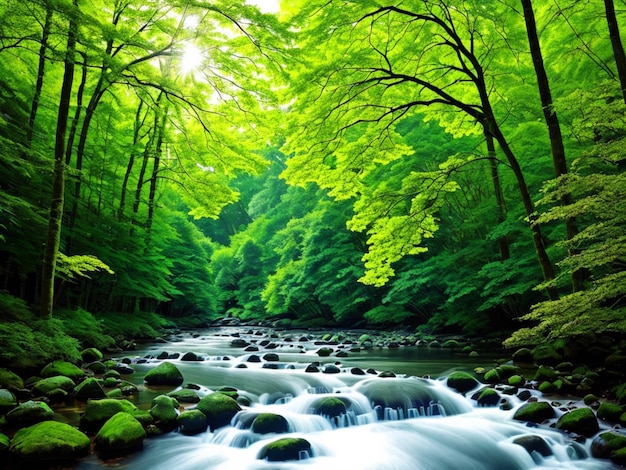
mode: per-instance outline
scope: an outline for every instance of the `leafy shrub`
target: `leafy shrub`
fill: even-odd
[[[94,347],[101,350],[114,346],[115,340],[109,335],[104,332],[104,324],[89,312],[82,309],[76,310],[67,310],[55,311],[55,316],[62,321],[66,334],[75,338],[79,341],[83,348]]]
[[[104,332],[112,337],[141,338],[154,338],[159,336],[165,328],[171,327],[173,324],[155,313],[145,312],[137,312],[132,314],[114,313],[101,314],[101,319]]]

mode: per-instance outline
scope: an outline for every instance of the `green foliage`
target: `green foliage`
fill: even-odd
[[[55,317],[59,319],[63,324],[65,333],[79,341],[81,348],[88,348],[93,347],[102,350],[115,346],[115,340],[109,335],[104,333],[104,326],[102,322],[89,312],[79,308],[75,310],[64,309],[55,311]]]
[[[102,324],[104,332],[110,336],[116,338],[155,338],[159,336],[165,328],[172,325],[168,320],[152,312],[137,312],[132,314],[110,313],[100,314],[98,317]]]

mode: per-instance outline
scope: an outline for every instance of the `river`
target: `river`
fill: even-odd
[[[320,358],[314,336],[300,331],[271,336],[264,330],[247,331],[233,328],[216,328],[193,335],[183,335],[170,342],[147,345],[130,356],[134,373],[124,377],[139,387],[140,393],[133,399],[139,407],[148,408],[153,397],[173,388],[147,387],[142,380],[145,374],[162,361],[152,359],[165,350],[184,375],[183,387],[193,383],[202,396],[225,386],[236,388],[250,403],[237,414],[229,426],[191,436],[173,432],[145,440],[143,451],[107,462],[94,454],[76,464],[78,470],[114,469],[189,470],[277,470],[281,469],[432,470],[619,469],[610,462],[589,457],[590,440],[582,444],[573,442],[560,432],[544,427],[531,427],[512,419],[514,411],[522,402],[514,396],[507,396],[512,409],[477,407],[476,402],[447,388],[444,378],[454,370],[472,370],[477,366],[491,366],[496,356],[482,355],[471,359],[467,353],[437,348],[400,347],[350,351],[351,346],[332,345],[333,355]],[[284,437],[302,437],[310,443],[310,451],[301,452],[301,460],[274,463],[258,457],[268,443]],[[250,422],[257,414],[266,412],[280,414],[288,421],[288,434],[259,434],[251,431]],[[315,414],[316,403],[326,396],[339,397],[346,405],[346,412],[333,419]],[[549,452],[529,452],[514,442],[524,436],[539,436],[548,444]],[[257,353],[230,345],[235,338],[260,347]],[[171,355],[193,352],[202,357],[202,361],[183,361]],[[378,378],[373,370],[361,375],[354,374],[370,369],[395,372],[396,378]],[[262,358],[268,352],[278,354],[278,360],[267,361]],[[319,372],[307,372],[306,368],[317,361]],[[336,357],[337,351],[347,351],[347,357]]]

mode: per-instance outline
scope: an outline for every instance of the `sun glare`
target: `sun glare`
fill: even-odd
[[[195,71],[200,68],[205,58],[204,53],[199,48],[192,44],[186,44],[183,50],[181,61],[181,72],[185,75]]]

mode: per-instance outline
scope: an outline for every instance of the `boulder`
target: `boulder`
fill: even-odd
[[[4,434],[0,433],[0,457],[4,458],[5,454],[7,454],[9,450],[10,446],[10,441],[9,437]]]
[[[624,412],[624,408],[622,406],[612,403],[605,402],[600,405],[597,411],[597,417],[602,420],[612,423],[616,423],[620,422],[620,418]]]
[[[67,462],[84,456],[88,453],[90,446],[90,439],[84,434],[70,425],[54,421],[46,421],[18,430],[12,439],[9,451],[12,456],[22,462],[37,465]]]
[[[178,415],[179,402],[174,398],[166,395],[160,395],[153,399],[149,413],[154,418],[156,426],[165,431],[173,430],[176,426],[176,422]]]
[[[197,409],[204,413],[207,418],[208,424],[212,431],[216,429],[227,425],[241,408],[236,400],[222,393],[215,392],[207,395],[200,400],[196,406]]]
[[[499,394],[495,389],[491,388],[485,388],[478,394],[477,399],[477,405],[484,407],[490,407],[497,406],[500,402],[501,398]]]
[[[134,451],[142,446],[143,440],[146,436],[146,432],[141,423],[130,414],[125,412],[118,412],[105,422],[97,434],[94,440],[95,448],[98,452],[109,455],[119,455]]]
[[[508,386],[509,385],[510,385],[514,387],[521,387],[525,385],[526,381],[526,380],[523,376],[519,375],[515,374],[517,375],[513,375],[507,379]]]
[[[460,393],[464,393],[476,387],[479,383],[477,379],[472,375],[466,372],[453,372],[447,379],[447,386],[459,392]]]
[[[120,374],[129,375],[134,373],[134,369],[126,363],[120,362],[121,363],[116,363],[109,367],[111,368],[111,369],[116,371],[120,373]]]
[[[69,392],[73,391],[76,385],[76,384],[71,378],[64,376],[55,376],[53,377],[45,378],[38,381],[34,384],[33,389],[33,393],[36,395],[47,395],[54,390],[59,389]]]
[[[592,441],[591,448],[591,453],[593,457],[601,459],[611,459],[616,463],[623,466],[626,462],[626,436],[612,431],[608,431],[600,434]]]
[[[104,374],[107,370],[106,366],[103,362],[99,361],[94,361],[85,366],[86,368],[87,369],[91,371],[95,374]]]
[[[44,402],[30,400],[21,404],[7,413],[6,416],[7,423],[16,428],[24,428],[43,421],[53,420],[54,414],[53,410]]]
[[[105,398],[106,395],[98,379],[91,377],[86,379],[80,383],[74,388],[73,395],[77,400],[86,401],[89,399],[96,399]]]
[[[200,356],[193,352],[187,352],[182,356],[180,360],[182,361],[195,362],[200,362],[204,360],[205,359],[201,356]]]
[[[586,407],[583,407],[566,413],[559,418],[556,424],[556,428],[562,430],[575,433],[587,437],[591,437],[599,431],[599,426],[597,418],[591,409]]]
[[[9,370],[4,368],[0,368],[0,388],[3,388],[11,390],[19,390],[24,388],[24,383],[20,376]]]
[[[84,378],[86,374],[83,370],[70,362],[58,360],[46,365],[41,372],[41,377],[46,378],[61,376],[68,377],[75,382],[78,382]]]
[[[337,417],[341,415],[346,413],[347,409],[346,404],[343,400],[336,397],[331,396],[322,398],[313,403],[312,407],[315,414],[331,418]]]
[[[168,393],[167,395],[176,399],[180,403],[197,403],[201,400],[196,390],[186,388],[184,389],[176,390]]]
[[[173,363],[165,361],[160,364],[146,374],[144,381],[150,385],[168,385],[177,386],[183,383],[184,379],[182,374],[178,368]]]
[[[561,354],[557,352],[552,345],[548,344],[542,344],[535,347],[531,352],[532,358],[536,364],[545,364],[554,365],[562,362],[563,358]]]
[[[96,433],[104,424],[107,421],[116,414],[120,412],[125,412],[137,418],[143,415],[142,422],[146,420],[146,413],[150,416],[148,412],[143,412],[136,407],[133,403],[125,399],[120,399],[106,398],[104,399],[88,401],[84,413],[81,417],[80,422],[80,428],[89,433]]]
[[[327,357],[331,355],[333,351],[333,349],[328,347],[323,347],[319,349],[318,349],[316,353],[318,356],[323,357]]]
[[[538,424],[555,417],[555,410],[548,402],[542,401],[535,402],[526,403],[519,408],[518,408],[513,417],[513,419],[523,421],[532,422]]]
[[[94,347],[90,347],[92,348],[87,348],[81,351],[80,353],[82,360],[86,363],[90,363],[103,360],[103,353],[98,349]]]
[[[255,417],[251,428],[253,432],[261,434],[276,433],[285,433],[289,432],[289,425],[286,419],[281,415],[270,413],[261,413]]]
[[[197,434],[206,431],[208,427],[208,423],[206,415],[199,410],[195,409],[193,410],[186,410],[182,412],[177,416],[176,423],[182,434]]]
[[[535,452],[539,454],[544,457],[552,455],[552,451],[550,447],[547,443],[541,436],[535,435],[524,435],[526,436],[521,436],[514,439],[512,443],[522,446],[531,456]]]
[[[15,395],[9,390],[5,389],[0,389],[0,415],[4,414],[17,406],[17,399]]]
[[[495,368],[486,371],[483,377],[484,382],[490,384],[495,384],[501,382],[501,378],[499,372],[497,368]]]
[[[280,461],[299,460],[303,458],[307,458],[311,456],[311,446],[309,442],[302,438],[283,438],[272,442],[263,447],[258,455],[257,459],[266,459],[269,461]]]

